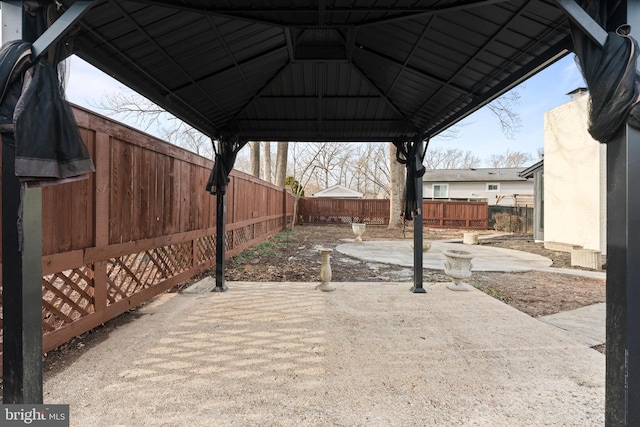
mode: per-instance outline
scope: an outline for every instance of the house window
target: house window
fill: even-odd
[[[499,191],[499,183],[487,183],[487,191]]]
[[[447,198],[448,196],[448,184],[433,184],[432,189],[433,187],[433,197],[436,198]]]

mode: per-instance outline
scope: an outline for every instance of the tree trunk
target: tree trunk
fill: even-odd
[[[284,188],[285,184],[287,167],[288,157],[288,141],[279,141],[277,144],[276,172],[275,175],[275,185]]]
[[[402,207],[402,200],[405,183],[405,167],[396,161],[396,147],[391,143],[389,143],[390,179],[390,215],[388,228],[393,229],[402,227],[402,221],[401,217]]]
[[[249,141],[250,153],[250,171],[251,175],[257,178],[260,178],[260,141]]]
[[[262,141],[263,146],[262,169],[262,179],[268,182],[272,182],[271,169],[271,156],[270,141]]]

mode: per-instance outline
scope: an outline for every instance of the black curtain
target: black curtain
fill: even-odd
[[[229,181],[229,175],[235,163],[238,152],[246,145],[247,141],[240,140],[236,135],[224,135],[219,139],[217,149],[215,142],[213,144],[215,156],[215,161],[206,186],[206,190],[212,194],[218,194],[222,195],[226,194],[227,188]]]
[[[608,142],[617,132],[623,124],[627,123],[640,129],[640,113],[638,105],[640,91],[638,86],[639,78],[636,68],[638,53],[638,44],[629,34],[630,28],[622,25],[614,32],[609,32],[604,47],[597,44],[575,24],[569,23],[578,64],[588,86],[591,98],[589,113],[589,131],[593,138],[604,143]],[[602,2],[579,0],[578,2],[593,19],[605,28],[607,18],[607,10],[602,7]]]
[[[419,154],[420,141],[414,139],[404,138],[392,142],[396,148],[396,160],[400,163],[405,165],[406,169],[406,178],[404,194],[404,202],[403,217],[407,220],[412,220],[414,216],[422,207],[422,200],[418,200],[416,183],[418,179],[422,177],[425,172],[425,168],[422,163],[428,142],[425,146],[425,150]],[[418,154],[421,162],[417,163]]]

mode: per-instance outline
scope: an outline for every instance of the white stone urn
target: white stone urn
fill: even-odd
[[[453,282],[447,286],[450,289],[456,291],[469,291],[468,287],[462,281],[471,277],[471,273],[472,265],[471,261],[473,256],[470,252],[459,250],[445,250],[443,253],[446,259],[444,266],[444,272],[447,276],[451,277]]]
[[[330,255],[333,249],[320,249],[321,256],[320,279],[320,284],[314,289],[326,292],[330,292],[336,289],[329,285],[332,277],[332,273],[330,263]]]
[[[356,235],[355,242],[360,243],[362,243],[362,236],[364,233],[366,228],[366,224],[364,223],[352,223],[352,230],[355,235]]]

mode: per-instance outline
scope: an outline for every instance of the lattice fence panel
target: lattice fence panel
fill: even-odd
[[[470,220],[469,223],[470,228],[487,228],[487,221],[485,220]]]
[[[200,264],[210,260],[215,259],[216,249],[216,236],[207,236],[196,239],[198,258],[197,262]]]
[[[95,311],[93,293],[93,270],[86,265],[78,268],[44,276],[42,282],[42,290],[43,294],[42,301],[43,331],[48,332],[53,331]]]
[[[225,236],[225,250],[228,251],[234,249],[233,234],[233,232],[231,231],[226,231]]]
[[[249,238],[251,230],[250,230],[249,226],[245,226],[234,230],[234,247],[242,246],[244,244],[250,241],[250,238]]]
[[[264,222],[260,222],[255,224],[255,237],[257,237],[261,236],[266,233],[266,225]]]
[[[160,247],[150,250],[110,259],[107,263],[107,294],[108,304],[116,302],[123,298],[129,297],[144,289],[157,284],[190,268],[193,262],[192,243],[188,242]]]
[[[462,227],[466,227],[466,221],[464,220],[458,220],[446,219],[444,220],[443,221],[443,226],[446,227],[454,227],[458,228]]]

